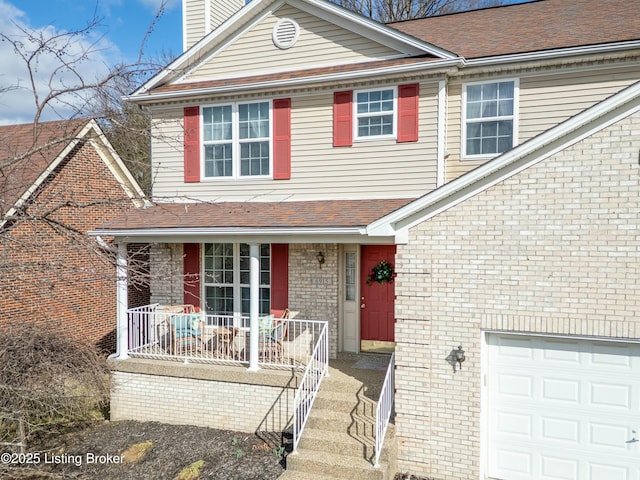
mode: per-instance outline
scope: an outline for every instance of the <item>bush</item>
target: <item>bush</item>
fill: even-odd
[[[104,411],[108,404],[110,385],[106,359],[100,356],[94,346],[79,339],[64,336],[35,323],[8,322],[0,327],[0,418],[12,419],[14,425],[23,424],[26,439],[42,427],[88,420],[95,417],[100,410]]]

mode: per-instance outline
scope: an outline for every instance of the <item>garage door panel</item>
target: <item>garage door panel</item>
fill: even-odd
[[[567,402],[577,405],[580,399],[580,382],[573,379],[546,378],[542,380],[542,400]]]
[[[541,420],[540,439],[554,441],[558,440],[566,442],[577,443],[579,442],[580,430],[580,421],[577,419],[572,419],[548,417],[542,417]]]
[[[633,437],[632,429],[640,432],[640,345],[586,340],[565,341],[540,337],[494,334],[487,337],[489,348],[487,373],[488,409],[487,425],[489,439],[487,464],[489,477],[507,480],[567,479],[572,480],[640,480],[640,442],[629,442]]]
[[[612,409],[620,409],[629,410],[631,407],[631,386],[627,384],[599,383],[595,382],[590,384],[590,401],[592,405]]]
[[[589,428],[589,436],[588,440],[589,444],[595,447],[604,447],[613,449],[621,453],[627,450],[628,445],[626,442],[631,438],[629,435],[629,427],[625,424],[620,424],[616,425],[606,424],[590,423]]]
[[[571,480],[578,478],[579,466],[578,462],[574,460],[570,460],[554,456],[541,455],[541,480]]]

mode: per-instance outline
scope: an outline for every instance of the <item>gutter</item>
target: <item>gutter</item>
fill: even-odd
[[[314,76],[306,78],[295,78],[284,80],[275,80],[264,82],[258,82],[241,85],[210,87],[180,91],[176,91],[161,93],[153,93],[142,95],[128,95],[121,98],[136,103],[142,103],[154,101],[203,96],[207,95],[232,92],[242,92],[250,90],[271,88],[303,86],[315,83],[363,79],[372,76],[413,73],[417,71],[429,71],[453,67],[462,68],[466,62],[464,58],[460,57],[454,59],[440,60],[431,60],[427,62],[421,62],[408,65],[381,67],[370,70],[364,70],[353,72],[345,72]]]
[[[235,228],[203,227],[185,228],[187,227],[173,228],[162,228],[126,229],[101,229],[88,232],[88,235],[100,237],[104,235],[118,237],[136,237],[201,236],[205,235],[218,236],[241,235],[245,236],[270,235],[307,235],[311,236],[322,235],[366,235],[366,227],[355,227],[321,228],[307,227],[293,228],[289,227],[283,228],[265,228],[245,227]]]

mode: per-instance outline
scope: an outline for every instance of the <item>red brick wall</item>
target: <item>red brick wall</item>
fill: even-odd
[[[86,143],[71,153],[46,184],[42,187],[26,210],[26,218],[15,223],[0,235],[0,268],[2,275],[0,286],[0,321],[14,320],[36,322],[48,329],[53,329],[89,340],[108,352],[115,351],[116,299],[115,269],[109,254],[87,232],[105,221],[122,214],[132,207],[131,202],[92,146]]]

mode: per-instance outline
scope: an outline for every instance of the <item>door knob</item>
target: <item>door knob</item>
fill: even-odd
[[[362,303],[361,306],[361,308],[365,308],[366,306],[366,304]]]

